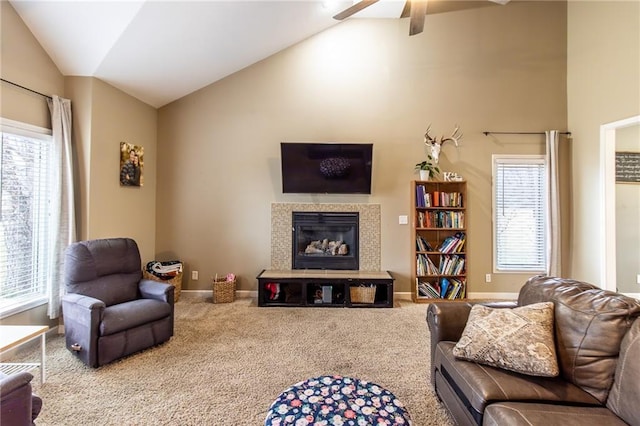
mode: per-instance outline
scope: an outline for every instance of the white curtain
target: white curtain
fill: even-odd
[[[71,111],[71,101],[54,95],[48,102],[49,109],[51,114],[53,141],[54,145],[53,152],[53,177],[52,194],[61,194],[52,206],[51,225],[54,231],[50,241],[49,252],[51,256],[48,282],[50,287],[48,309],[48,315],[51,319],[60,317],[61,303],[61,298],[64,293],[63,264],[65,250],[69,243],[74,242],[76,238],[73,169],[71,146],[72,118]]]
[[[558,155],[559,133],[557,130],[545,131],[546,137],[546,149],[548,197],[547,204],[548,208],[547,243],[547,275],[552,276],[558,276],[562,273],[561,262],[561,228],[560,207],[558,165]]]

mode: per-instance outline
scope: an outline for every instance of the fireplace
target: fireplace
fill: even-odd
[[[359,212],[292,212],[292,269],[318,269],[359,270]]]

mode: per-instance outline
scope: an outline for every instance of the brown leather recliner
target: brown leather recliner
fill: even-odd
[[[580,281],[551,277],[538,276],[529,279],[520,292],[517,302],[498,303],[493,306],[513,307],[548,301],[554,302],[555,340],[560,376],[551,378],[525,375],[455,358],[452,351],[463,332],[473,302],[437,301],[427,308],[427,321],[431,334],[431,380],[437,394],[458,425],[507,425],[555,424],[588,426],[593,425],[626,425],[640,426],[640,352],[640,301]]]

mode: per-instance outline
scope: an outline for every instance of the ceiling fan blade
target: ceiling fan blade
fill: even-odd
[[[404,5],[400,18],[406,18],[410,16],[411,4],[411,0],[407,0]]]
[[[342,20],[349,17],[363,9],[379,1],[380,0],[362,0],[332,17],[337,20]]]
[[[410,21],[410,29],[409,34],[410,36],[418,34],[422,32],[424,28],[424,24],[427,8],[428,0],[411,0]]]
[[[489,0],[489,1],[503,5],[504,5],[510,2],[512,0]]]

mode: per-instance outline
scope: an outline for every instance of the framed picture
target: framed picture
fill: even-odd
[[[616,183],[640,183],[640,152],[623,152],[615,151],[615,174]]]
[[[143,186],[144,178],[143,174],[144,164],[144,147],[135,145],[125,142],[120,142],[120,167],[119,180],[121,186],[131,186],[138,187]]]

